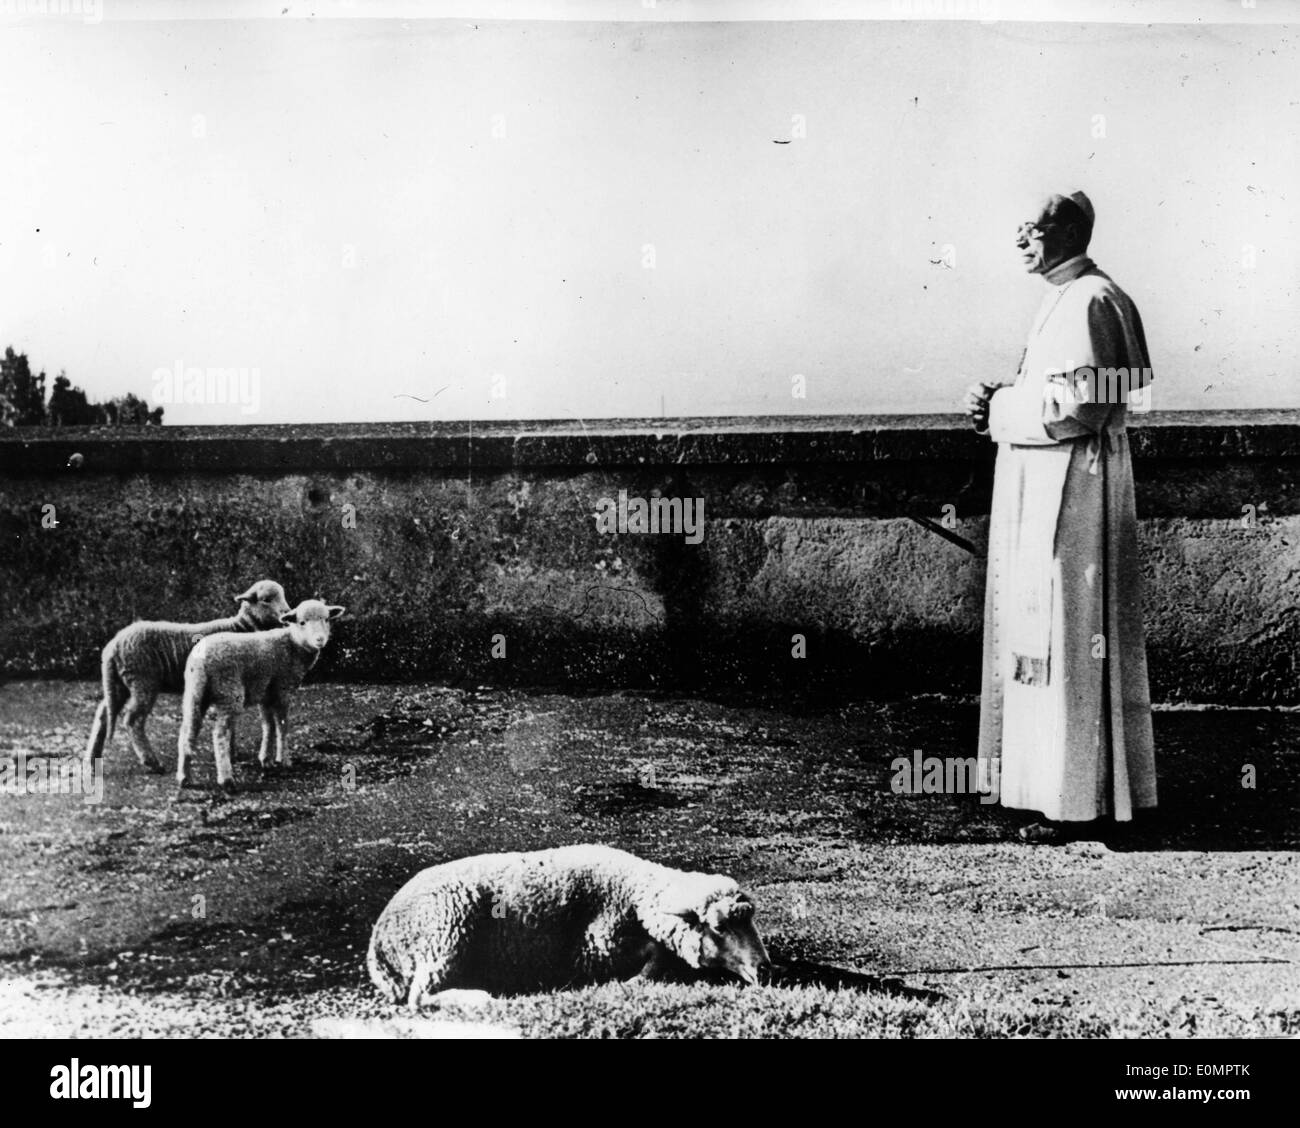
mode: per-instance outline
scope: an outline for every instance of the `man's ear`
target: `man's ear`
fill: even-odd
[[[331,620],[338,618],[344,614],[345,608],[341,606],[331,605],[327,607],[328,613],[328,618]]]

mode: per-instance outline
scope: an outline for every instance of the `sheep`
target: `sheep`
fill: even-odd
[[[106,741],[112,739],[119,716],[123,719],[138,761],[151,772],[162,773],[165,769],[151,746],[144,726],[160,692],[179,693],[183,690],[185,660],[199,638],[219,632],[250,632],[278,627],[281,615],[290,610],[281,584],[271,580],[260,580],[235,599],[240,609],[234,617],[190,624],[156,621],[137,621],[119,631],[102,650],[101,664],[102,700],[97,709],[85,755],[89,762],[101,757]]]
[[[281,615],[282,629],[252,635],[225,633],[210,635],[197,642],[185,665],[182,720],[178,742],[177,780],[178,792],[188,786],[188,766],[207,708],[217,709],[213,738],[219,788],[228,793],[234,792],[231,759],[238,714],[245,705],[259,705],[262,717],[262,741],[257,761],[264,772],[274,765],[292,766],[286,739],[288,693],[300,685],[305,675],[315,664],[330,635],[330,622],[343,614],[345,608],[310,599]]]
[[[701,968],[721,968],[754,985],[771,962],[752,921],[755,906],[730,877],[675,870],[604,845],[579,845],[531,852],[478,855],[430,867],[413,876],[393,897],[374,925],[366,958],[371,981],[387,1000],[417,1008],[433,993],[518,993],[615,980],[669,978]]]

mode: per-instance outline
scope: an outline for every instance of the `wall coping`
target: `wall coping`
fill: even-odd
[[[973,461],[989,448],[986,440],[973,433],[964,415],[717,416],[700,418],[237,425],[233,426],[24,428],[0,432],[0,475],[15,477],[65,472],[74,453],[82,454],[81,473],[350,471],[362,469],[482,471],[550,467],[589,467],[727,464],[736,465],[902,461]],[[1228,459],[1287,459],[1300,457],[1300,410],[1242,410],[1202,412],[1157,412],[1130,420],[1134,457],[1141,460]]]

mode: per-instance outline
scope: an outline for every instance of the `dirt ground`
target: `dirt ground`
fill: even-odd
[[[294,1035],[522,1033],[528,1035],[1277,1035],[1300,1031],[1300,712],[1162,709],[1155,717],[1162,806],[1157,817],[1123,835],[1061,847],[1025,846],[1014,838],[1023,816],[963,795],[899,795],[890,787],[895,756],[968,756],[973,746],[976,705],[939,699],[815,709],[634,695],[576,696],[440,686],[310,686],[294,699],[290,736],[297,760],[290,771],[261,780],[253,763],[257,717],[244,716],[236,798],[218,799],[210,753],[196,764],[197,789],[177,804],[171,778],[144,773],[121,736],[107,754],[103,802],[67,795],[0,794],[0,1035]],[[779,973],[774,987],[621,985],[495,1002],[463,1027],[411,1016],[378,1000],[364,973],[368,929],[392,893],[419,868],[469,853],[606,842],[673,866],[732,874],[751,894]],[[82,751],[97,697],[94,683],[14,682],[0,686],[0,756],[58,757]],[[179,700],[162,698],[150,725],[156,747],[173,764]]]

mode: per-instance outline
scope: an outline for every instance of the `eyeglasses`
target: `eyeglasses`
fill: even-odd
[[[1022,223],[1017,230],[1016,237],[1018,241],[1022,240],[1029,241],[1041,239],[1046,231],[1056,228],[1058,224],[1047,222],[1031,222]]]

